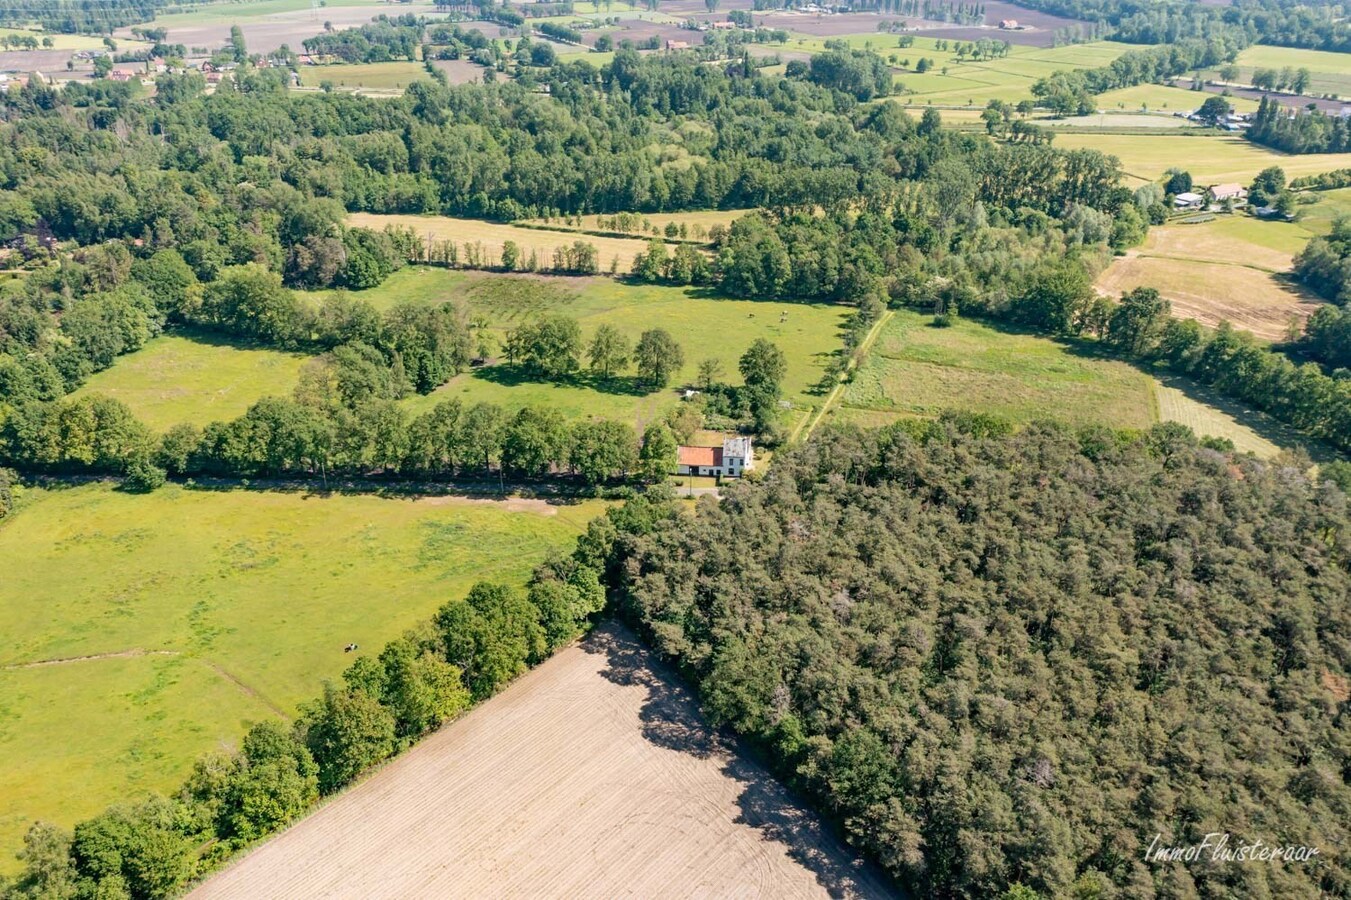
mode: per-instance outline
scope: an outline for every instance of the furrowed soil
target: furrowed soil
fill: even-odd
[[[191,898],[284,897],[598,897],[736,896],[741,897],[896,896],[896,891],[878,871],[860,862],[757,763],[701,720],[694,700],[625,628],[608,623],[582,642],[562,651],[492,699],[197,888]]]

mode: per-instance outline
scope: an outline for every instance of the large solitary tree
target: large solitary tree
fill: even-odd
[[[640,379],[655,389],[666,387],[674,376],[684,364],[684,353],[681,347],[667,331],[659,328],[649,330],[643,333],[635,351],[635,358]]]

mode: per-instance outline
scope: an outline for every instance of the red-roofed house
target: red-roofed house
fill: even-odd
[[[682,446],[678,447],[677,475],[730,476],[737,477],[754,468],[752,442],[750,437],[734,437],[725,439],[721,447],[701,446]]]

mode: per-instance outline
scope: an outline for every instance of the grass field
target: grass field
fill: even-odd
[[[183,422],[199,425],[235,418],[264,395],[290,395],[307,355],[262,348],[248,348],[180,334],[158,336],[141,350],[118,359],[112,367],[90,377],[76,396],[100,393],[123,401],[147,426],[160,431]]]
[[[348,217],[349,224],[380,230],[387,225],[412,228],[419,236],[433,238],[438,241],[453,240],[461,244],[479,242],[493,261],[499,260],[504,242],[510,240],[516,243],[527,259],[534,250],[543,266],[551,265],[553,251],[558,247],[570,245],[580,238],[596,247],[601,271],[609,271],[612,262],[617,262],[619,273],[626,273],[631,269],[633,257],[646,249],[647,240],[639,238],[614,238],[577,235],[569,232],[529,228],[480,220],[439,216],[391,215],[352,213]]]
[[[1344,97],[1351,96],[1351,64],[1346,55],[1341,53],[1261,45],[1253,45],[1242,51],[1236,60],[1241,72],[1239,81],[1249,84],[1252,72],[1255,68],[1308,68],[1311,78],[1310,94],[1333,94]]]
[[[895,67],[894,75],[905,91],[899,102],[915,105],[960,106],[984,107],[991,98],[1011,102],[1031,97],[1031,86],[1035,81],[1056,71],[1105,65],[1130,48],[1126,45],[1104,42],[1055,48],[1043,48],[1015,45],[1007,57],[977,62],[958,59],[952,50],[936,50],[936,39],[916,36],[912,47],[898,49],[896,36],[875,34],[845,35],[840,38],[861,49],[869,46]],[[788,49],[817,51],[824,50],[824,38],[798,38],[789,42]],[[920,58],[932,59],[932,67],[923,74],[914,71]],[[908,59],[909,67],[901,66]]]
[[[882,875],[858,861],[836,836],[733,742],[703,722],[695,697],[624,627],[607,623],[578,645],[567,647],[496,696],[199,887],[190,897],[200,900],[269,896],[390,898],[423,897],[662,897],[885,898],[897,895]]]
[[[1170,113],[1196,110],[1210,94],[1157,84],[1142,84],[1100,94],[1097,98],[1098,108],[1105,111],[1115,109],[1165,111]],[[1256,111],[1260,103],[1243,97],[1230,97],[1229,101],[1236,111],[1245,113]]]
[[[1154,287],[1173,304],[1173,314],[1214,326],[1224,319],[1266,341],[1282,340],[1292,320],[1303,321],[1321,304],[1318,298],[1294,285],[1289,276],[1293,254],[1301,248],[1308,235],[1290,223],[1266,222],[1246,216],[1220,216],[1209,223],[1168,225],[1151,229],[1144,245],[1114,260],[1097,280],[1098,290],[1113,296],[1140,286]]]
[[[251,720],[289,714],[353,660],[342,649],[350,641],[371,653],[483,577],[520,583],[551,548],[564,547],[602,507],[595,502],[557,506],[531,500],[492,501],[445,497],[414,499],[166,488],[149,495],[123,494],[104,484],[29,493],[19,511],[0,530],[0,692],[0,871],[11,870],[21,835],[36,816],[67,825],[139,790],[174,788],[200,753],[237,741]],[[94,658],[33,666],[36,661]]]
[[[1290,178],[1343,168],[1351,167],[1351,153],[1295,155],[1282,154],[1256,145],[1235,134],[1200,135],[1183,132],[1178,134],[1138,135],[1071,133],[1056,136],[1055,146],[1062,148],[1092,148],[1118,157],[1133,185],[1159,179],[1167,169],[1175,166],[1186,168],[1201,185],[1229,182],[1248,184],[1257,173],[1269,166],[1281,166]]]
[[[381,90],[405,89],[412,81],[430,77],[421,62],[398,61],[366,64],[343,64],[320,66],[304,66],[300,68],[301,84],[307,87],[318,87],[326,80],[339,89],[352,88],[365,88]]]
[[[1156,421],[1150,377],[1123,362],[1081,355],[1048,338],[1000,331],[974,321],[960,320],[947,329],[929,326],[930,317],[902,309],[886,324],[870,355],[844,392],[842,420],[873,424],[900,417],[933,416],[948,408],[992,414],[1017,422],[1053,417],[1074,424],[1100,423],[1117,427],[1144,428]]]
[[[727,379],[737,381],[737,359],[756,338],[765,337],[783,349],[789,363],[783,393],[795,410],[784,418],[790,428],[810,404],[821,402],[810,390],[821,377],[831,354],[841,346],[840,329],[848,310],[834,305],[735,300],[712,297],[697,289],[628,284],[604,278],[578,279],[546,279],[410,269],[403,283],[421,281],[418,292],[423,297],[459,298],[468,304],[472,318],[482,321],[498,339],[508,330],[543,312],[561,312],[579,320],[585,342],[602,322],[615,326],[633,343],[647,328],[666,328],[683,347],[686,363],[667,390],[650,393],[632,384],[631,373],[608,382],[583,374],[561,383],[521,379],[513,368],[503,363],[464,372],[431,394],[407,401],[413,410],[425,409],[442,399],[457,397],[466,402],[491,401],[511,410],[529,404],[544,404],[560,410],[568,417],[603,416],[627,421],[639,429],[679,401],[678,387],[693,382],[701,359],[719,358]],[[446,286],[438,292],[433,286],[439,281]]]

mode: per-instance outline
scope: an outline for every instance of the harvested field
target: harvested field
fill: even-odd
[[[513,240],[527,259],[534,250],[543,264],[548,265],[555,248],[569,245],[581,239],[597,248],[601,271],[608,271],[612,260],[618,260],[618,272],[629,273],[634,255],[645,250],[647,241],[640,238],[605,238],[560,231],[529,228],[480,220],[439,216],[393,215],[354,213],[348,216],[348,224],[380,230],[387,225],[412,228],[420,237],[430,236],[437,240],[455,240],[461,244],[479,242],[493,259],[499,259],[504,241]]]
[[[892,896],[895,892],[877,872],[861,864],[765,770],[701,720],[693,696],[662,669],[628,630],[612,623],[563,651],[486,703],[210,880],[189,895],[196,899],[250,897],[619,897],[728,896],[749,897]]]
[[[663,230],[668,223],[686,226],[688,239],[695,239],[691,230],[698,226],[706,230],[715,225],[730,226],[732,221],[754,210],[739,209],[735,210],[716,210],[689,212],[639,214],[643,223]],[[581,225],[575,224],[575,218],[570,222],[557,218],[551,220],[541,219],[521,220],[518,224],[563,231],[606,232],[611,230],[610,226],[602,227],[602,220],[608,222],[616,217],[608,215],[583,215]],[[653,236],[650,232],[643,234],[634,232],[634,239],[649,240]]]
[[[1230,439],[1239,452],[1250,452],[1260,457],[1269,458],[1280,452],[1281,448],[1252,429],[1238,421],[1234,416],[1213,406],[1195,399],[1177,386],[1161,382],[1156,389],[1161,421],[1179,423],[1187,426],[1199,435]]]
[[[485,68],[466,59],[440,60],[434,61],[433,65],[445,74],[450,84],[461,84],[482,82]]]
[[[1301,233],[1288,223],[1263,222],[1247,217],[1221,216],[1210,222],[1190,225],[1176,224],[1152,229],[1144,245],[1113,261],[1097,280],[1098,290],[1113,297],[1139,286],[1154,287],[1173,304],[1173,313],[1214,327],[1223,319],[1265,340],[1282,340],[1292,319],[1305,320],[1322,302],[1293,282],[1289,276],[1294,251],[1302,245]]]
[[[1318,463],[1342,458],[1336,451],[1317,441],[1311,441],[1295,430],[1264,413],[1252,409],[1188,379],[1165,374],[1158,377],[1156,392],[1160,420],[1188,425],[1197,435],[1229,439],[1239,452],[1250,452],[1259,457],[1269,458],[1284,450],[1301,449]]]
[[[229,42],[230,28],[234,23],[240,26],[250,53],[267,53],[286,45],[300,53],[304,39],[324,33],[326,21],[339,30],[365,24],[378,15],[392,13],[388,3],[368,2],[355,3],[328,3],[321,11],[308,4],[277,2],[215,4],[181,14],[161,14],[154,20],[154,26],[167,28],[169,43],[180,43],[188,47],[218,48]],[[406,3],[399,5],[397,13],[442,18],[431,3]],[[115,31],[119,41],[130,36],[129,27]]]

